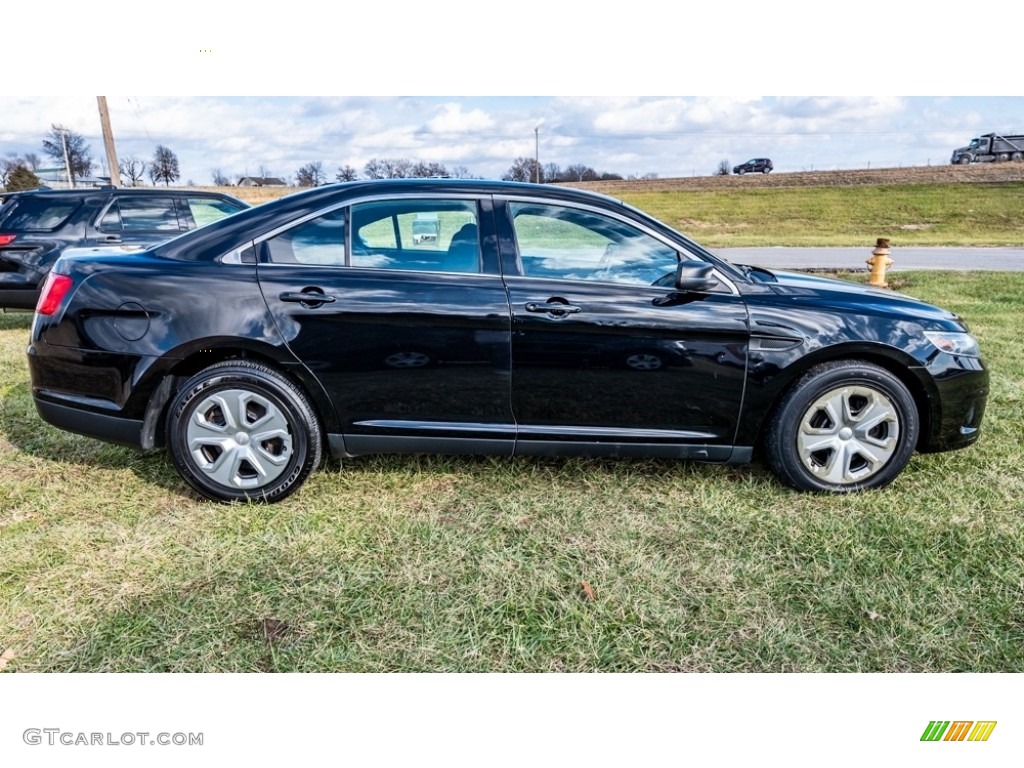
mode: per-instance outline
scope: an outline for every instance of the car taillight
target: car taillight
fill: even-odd
[[[35,309],[38,314],[49,316],[54,314],[73,284],[72,278],[66,275],[56,274],[51,271],[46,279]]]
[[[0,234],[0,247],[8,245],[16,239],[16,235],[8,234]]]

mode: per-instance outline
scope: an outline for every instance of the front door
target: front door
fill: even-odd
[[[605,452],[628,453],[628,444],[662,444],[676,447],[664,454],[726,459],[735,436],[746,371],[748,330],[746,306],[727,283],[707,293],[681,293],[674,289],[675,269],[681,255],[676,248],[626,219],[586,208],[542,203],[508,201],[506,219],[513,228],[518,276],[506,276],[512,315],[513,410],[518,424],[519,449],[536,452],[552,441],[620,445]]]

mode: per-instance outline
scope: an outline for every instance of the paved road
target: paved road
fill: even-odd
[[[1012,271],[1024,271],[1024,248],[937,248],[891,247],[889,256],[895,261],[890,270],[915,269],[987,270]],[[866,259],[871,258],[871,248],[776,248],[731,248],[715,249],[715,253],[735,263],[783,269],[827,268],[832,269],[867,269]]]

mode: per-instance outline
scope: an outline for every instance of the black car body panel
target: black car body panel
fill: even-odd
[[[851,391],[872,393],[871,376],[891,376],[912,398],[921,430],[903,427],[920,451],[958,448],[978,439],[989,376],[977,354],[942,351],[924,333],[968,338],[966,326],[953,314],[908,297],[817,277],[734,266],[626,204],[568,188],[482,181],[409,180],[398,182],[356,182],[315,189],[233,215],[128,258],[110,252],[63,257],[53,271],[71,284],[56,310],[35,316],[29,356],[33,396],[44,420],[73,431],[148,448],[166,444],[169,405],[186,380],[233,360],[251,360],[291,381],[308,397],[332,452],[339,455],[409,451],[674,457],[747,462],[780,407],[817,367],[852,360],[868,367]],[[680,269],[701,264],[712,279],[700,290],[678,287]],[[412,221],[429,220],[438,237],[416,237]],[[469,252],[458,238],[472,229]]]
[[[225,194],[175,189],[116,188],[108,187],[64,190],[38,189],[8,194],[0,211],[0,308],[34,309],[43,280],[59,256],[67,249],[117,245],[127,252],[134,252],[192,230],[212,219],[249,208],[248,204]]]

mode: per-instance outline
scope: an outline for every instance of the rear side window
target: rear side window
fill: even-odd
[[[207,197],[187,197],[186,201],[197,227],[217,221],[233,213],[244,209],[230,201]]]
[[[80,205],[80,200],[60,200],[38,196],[19,197],[4,206],[3,227],[5,231],[52,231],[61,227]]]
[[[178,214],[174,207],[174,197],[147,197],[125,197],[114,200],[100,221],[100,229],[129,232],[139,230],[167,232],[179,232]]]

